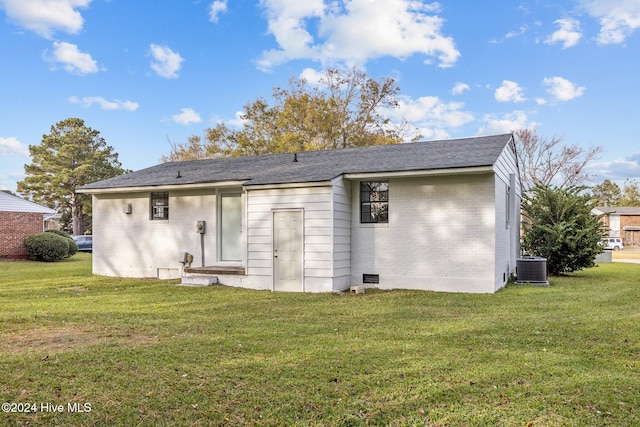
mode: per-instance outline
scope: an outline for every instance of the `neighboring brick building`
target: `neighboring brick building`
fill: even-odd
[[[23,259],[28,257],[27,253],[23,244],[24,238],[30,235],[40,233],[44,231],[45,218],[55,215],[55,211],[46,207],[33,203],[7,193],[0,191],[0,259]]]
[[[625,245],[636,245],[640,244],[640,207],[625,207],[612,206],[608,207],[597,207],[592,211],[596,214],[605,214],[602,220],[609,230],[609,237],[622,237]]]

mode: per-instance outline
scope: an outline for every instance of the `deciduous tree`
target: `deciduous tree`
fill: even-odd
[[[312,85],[304,78],[291,78],[288,88],[274,87],[272,95],[272,102],[260,97],[244,106],[244,112],[240,117],[244,125],[237,131],[222,124],[206,130],[204,136],[192,136],[184,144],[172,144],[170,155],[162,157],[163,161],[225,156],[233,156],[342,148],[382,144],[399,143],[415,134],[414,140],[419,138],[414,129],[405,121],[394,123],[380,112],[385,109],[398,107],[396,98],[400,90],[392,78],[376,80],[367,77],[365,73],[354,68],[345,73],[335,69],[327,69],[317,84]]]
[[[626,180],[622,190],[621,190],[619,185],[607,179],[600,184],[596,185],[592,189],[593,196],[601,206],[640,206],[640,183],[636,180]]]
[[[592,188],[592,192],[593,196],[598,202],[599,206],[616,206],[621,196],[621,192],[620,188],[617,184],[607,179],[600,184],[596,185]]]
[[[535,129],[524,128],[515,132],[517,142],[521,178],[524,191],[529,190],[537,185],[565,187],[586,184],[584,183],[593,177],[587,172],[586,167],[589,162],[598,158],[602,152],[602,146],[591,146],[586,149],[576,144],[568,145],[563,144],[563,137],[554,136],[550,139],[539,136]]]
[[[618,201],[617,206],[640,206],[640,185],[638,180],[629,180],[627,179],[623,188],[622,193]]]
[[[100,132],[87,127],[82,119],[70,118],[59,122],[50,128],[50,134],[44,134],[40,145],[29,145],[32,163],[25,165],[26,178],[18,184],[17,191],[34,201],[58,210],[67,221],[72,223],[72,233],[77,235],[82,234],[90,227],[90,196],[75,193],[75,189],[79,186],[125,173],[113,148],[107,145]]]

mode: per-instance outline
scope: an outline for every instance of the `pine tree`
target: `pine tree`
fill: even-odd
[[[83,234],[90,227],[91,203],[90,196],[75,193],[75,189],[79,186],[125,173],[113,148],[107,145],[104,138],[100,137],[100,132],[86,126],[83,120],[76,118],[68,118],[51,127],[50,134],[43,135],[41,145],[29,145],[32,162],[25,166],[26,179],[18,183],[18,192],[38,203],[44,204],[58,211],[67,221],[72,223],[72,233],[76,235]]]

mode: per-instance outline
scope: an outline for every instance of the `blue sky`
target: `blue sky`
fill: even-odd
[[[566,144],[599,145],[605,149],[601,159],[589,165],[597,183],[607,178],[623,183],[626,178],[640,179],[640,0],[441,1],[436,3],[411,0],[194,0],[133,1],[127,0],[0,0],[0,188],[15,191],[16,182],[24,178],[24,163],[29,163],[28,146],[39,144],[55,123],[70,117],[81,118],[115,148],[124,167],[136,170],[156,164],[171,149],[168,141],[181,142],[219,122],[236,125],[244,104],[260,96],[270,98],[273,86],[286,86],[289,78],[303,76],[312,81],[327,67],[346,69],[355,65],[375,79],[394,77],[401,90],[401,107],[392,113],[394,120],[404,117],[420,129],[426,140],[508,132],[523,127],[536,127],[541,136],[562,135]]]

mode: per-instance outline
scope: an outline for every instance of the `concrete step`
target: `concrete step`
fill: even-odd
[[[219,283],[218,277],[213,276],[185,276],[187,277],[182,277],[182,281],[181,281],[180,285],[185,286],[208,286]]]

